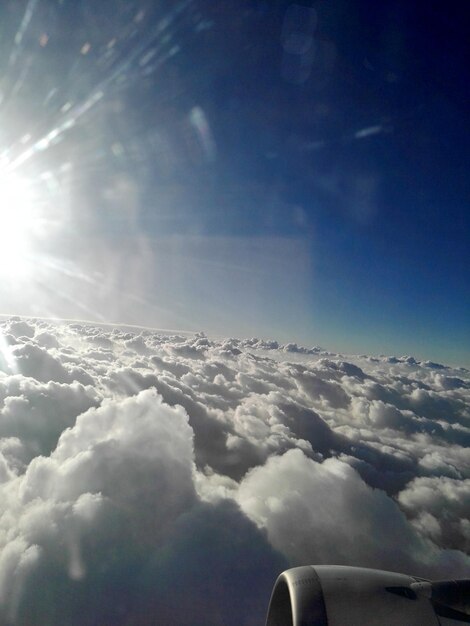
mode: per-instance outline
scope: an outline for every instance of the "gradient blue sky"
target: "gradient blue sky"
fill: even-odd
[[[309,2],[256,1],[128,2],[102,3],[66,0],[56,3],[10,1],[2,3],[0,140],[3,165],[33,189],[41,213],[38,226],[29,227],[31,272],[21,276],[2,258],[1,311],[6,313],[70,317],[202,330],[227,335],[255,335],[322,345],[331,349],[358,352],[405,353],[470,366],[469,214],[467,89],[468,16],[463,3],[347,1]]]

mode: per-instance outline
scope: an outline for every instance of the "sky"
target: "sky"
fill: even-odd
[[[467,84],[468,20],[464,5],[397,1],[390,6],[365,0],[298,3],[184,0],[180,2],[122,1],[118,2],[6,0],[0,10],[0,200],[3,224],[0,228],[0,313],[91,320],[208,332],[216,336],[262,337],[322,346],[338,352],[404,354],[470,367],[469,237],[468,186],[468,115],[465,109]]]
[[[466,578],[470,567],[470,372],[427,361],[365,355],[349,358],[330,352],[274,342],[237,339],[212,340],[201,334],[180,334],[96,324],[53,322],[15,317],[0,320],[0,623],[20,626],[35,624],[91,626],[95,624],[193,626],[255,626],[264,623],[272,588],[279,573],[292,566],[333,564],[375,568],[435,580]],[[361,620],[367,609],[361,600]]]

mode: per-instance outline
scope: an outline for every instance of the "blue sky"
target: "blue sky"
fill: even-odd
[[[271,336],[354,352],[412,353],[427,358],[470,366],[469,238],[468,185],[465,168],[468,157],[468,117],[465,111],[467,28],[463,6],[401,1],[389,5],[363,0],[302,3],[251,1],[157,3],[147,0],[109,5],[65,0],[59,3],[7,2],[3,4],[1,138],[4,167],[33,189],[42,227],[30,228],[32,270],[21,276],[3,259],[2,311],[7,313],[49,315],[207,330],[218,334]]]

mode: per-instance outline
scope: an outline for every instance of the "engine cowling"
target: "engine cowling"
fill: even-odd
[[[457,624],[470,623],[470,580],[432,582],[402,574],[370,569],[341,566],[303,566],[284,571],[276,581],[269,605],[266,626],[448,626]]]

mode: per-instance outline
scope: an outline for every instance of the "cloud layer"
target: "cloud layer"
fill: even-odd
[[[213,341],[202,335],[191,336],[14,318],[0,323],[0,622],[7,624],[256,624],[262,623],[274,577],[285,567],[308,563],[337,563],[377,567],[433,577],[464,576],[470,568],[470,372],[407,357],[351,357],[255,339]]]

